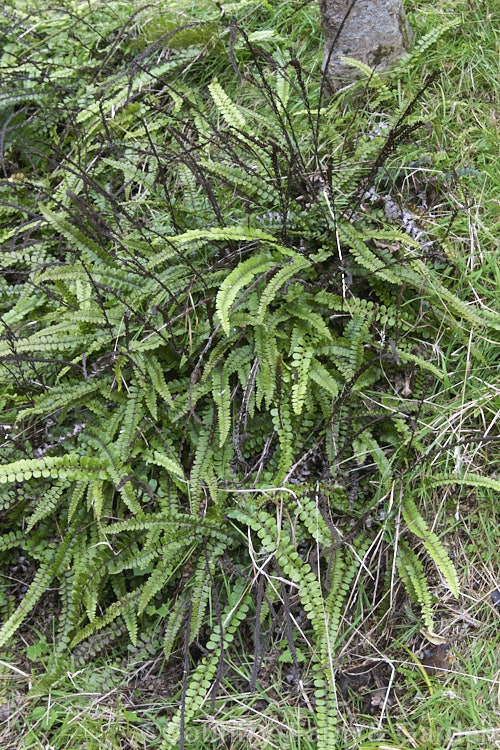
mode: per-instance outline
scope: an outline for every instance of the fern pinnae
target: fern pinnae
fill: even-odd
[[[398,571],[411,597],[420,607],[424,624],[426,628],[430,633],[434,632],[432,612],[432,598],[428,586],[422,563],[416,554],[404,540],[400,540],[398,548],[398,556],[396,560]]]
[[[259,323],[263,323],[265,314],[268,307],[274,300],[278,292],[291,278],[310,266],[312,264],[307,258],[303,257],[291,261],[277,272],[268,283],[261,296],[258,310],[257,311],[257,319]]]
[[[173,566],[173,562],[177,559],[179,551],[183,549],[186,545],[186,541],[182,542],[175,541],[171,543],[161,559],[152,572],[145,583],[141,588],[140,595],[137,607],[139,616],[141,615],[155,595],[167,585],[174,573]]]
[[[190,594],[189,590],[184,590],[174,602],[169,613],[165,628],[163,642],[163,647],[165,659],[169,658],[173,650],[176,639],[181,628],[185,620],[190,600]]]
[[[452,474],[435,474],[430,478],[425,480],[425,486],[431,488],[441,486],[446,486],[459,485],[478,488],[479,489],[490,489],[500,493],[500,480],[493,477],[485,476],[468,472],[463,476]]]
[[[43,498],[37,505],[31,516],[26,519],[26,535],[30,532],[36,524],[54,511],[63,498],[65,493],[71,485],[67,480],[59,480],[48,489]]]
[[[147,371],[154,388],[158,394],[170,407],[174,407],[174,402],[168,386],[165,380],[164,373],[160,363],[154,355],[150,355],[147,359]]]
[[[291,366],[296,374],[296,378],[292,388],[291,399],[293,411],[296,415],[300,415],[306,400],[307,389],[309,378],[309,371],[313,356],[313,350],[311,345],[306,338],[300,340],[298,345],[292,354],[292,359]]]
[[[168,456],[159,451],[154,451],[153,456],[147,456],[145,459],[147,463],[154,464],[163,468],[176,479],[180,480],[182,482],[186,482],[183,469],[179,462],[172,456]]]
[[[207,480],[210,463],[213,452],[211,441],[213,436],[215,423],[214,409],[210,408],[205,411],[204,425],[200,430],[197,437],[195,454],[190,476],[190,504],[191,512],[195,514],[197,512],[202,491],[203,482]]]
[[[61,570],[67,567],[73,546],[76,544],[72,534],[67,534],[58,546],[50,543],[45,551],[45,559],[40,565],[22,601],[0,629],[0,647],[4,646],[14,634],[27,616],[42,597],[51,583]]]
[[[334,540],[332,532],[326,523],[319,509],[317,496],[299,495],[296,500],[297,512],[304,526],[313,539],[325,549],[329,548],[334,542]]]
[[[454,565],[447,552],[442,545],[437,535],[432,532],[418,510],[408,491],[402,506],[403,516],[411,532],[421,539],[423,544],[430,555],[454,596],[458,599],[460,595],[460,590],[457,572]]]
[[[119,268],[113,259],[108,253],[104,251],[100,245],[89,237],[82,234],[76,227],[71,224],[62,216],[54,212],[45,206],[40,206],[40,211],[49,224],[55,229],[57,233],[62,235],[74,246],[82,253],[84,258],[91,262],[103,263],[108,267]]]
[[[226,278],[222,283],[217,295],[216,306],[217,313],[223,329],[228,337],[230,332],[229,317],[229,311],[239,293],[253,278],[256,274],[264,274],[273,267],[275,266],[275,262],[269,259],[269,255],[257,254],[239,264]]]
[[[251,130],[247,124],[243,113],[240,107],[233,102],[215,78],[208,87],[215,105],[222,118],[230,129],[232,136],[248,146],[252,147],[253,142]]]
[[[256,390],[256,404],[259,410],[263,399],[268,408],[272,403],[276,385],[276,362],[278,354],[278,350],[276,338],[272,330],[271,326],[257,325],[254,329],[254,342],[255,350],[258,360],[258,367],[255,378]]]
[[[135,605],[139,597],[139,592],[135,590],[125,594],[119,601],[115,601],[105,610],[103,614],[95,618],[74,635],[70,644],[70,649],[74,647],[91,636],[98,631],[106,627],[120,617],[123,617],[123,613],[128,610],[130,606]]]
[[[207,606],[208,606],[217,560],[224,552],[226,545],[218,541],[210,541],[207,545],[204,555],[201,556],[192,577],[192,587],[190,591],[191,611],[189,641],[191,644],[198,635],[203,623]]]
[[[310,364],[309,373],[310,379],[314,382],[333,399],[337,398],[342,384],[341,379],[336,379],[334,375],[330,372],[314,357],[313,357]]]
[[[248,584],[237,582],[230,593],[228,604],[221,616],[221,626],[216,624],[206,645],[208,653],[191,674],[186,692],[186,700],[183,708],[179,709],[167,725],[164,738],[159,750],[172,750],[178,746],[179,739],[181,732],[181,723],[187,726],[196,713],[204,703],[212,686],[212,681],[215,677],[220,656],[233,640],[235,631],[246,615],[250,605],[250,596]]]
[[[212,395],[217,408],[219,436],[219,447],[222,447],[225,443],[231,427],[231,415],[230,411],[231,401],[231,394],[227,370],[224,366],[223,368],[214,368],[212,372]]]

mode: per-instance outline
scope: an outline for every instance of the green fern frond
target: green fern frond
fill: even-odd
[[[187,688],[185,706],[177,711],[166,727],[164,739],[159,750],[172,750],[178,745],[181,729],[181,721],[187,726],[205,701],[215,676],[220,655],[229,645],[233,640],[235,632],[246,615],[250,605],[250,593],[244,583],[238,582],[230,593],[227,606],[224,610],[221,617],[221,625],[215,625],[206,647],[209,652],[191,674]]]
[[[223,553],[227,545],[222,544],[218,541],[211,541],[207,546],[205,554],[201,556],[192,577],[192,587],[190,591],[191,612],[189,642],[191,643],[197,637],[202,626],[205,618],[206,609],[209,602],[217,560]]]
[[[97,478],[106,479],[108,466],[106,460],[87,456],[83,456],[73,453],[62,456],[47,456],[35,459],[21,459],[10,464],[0,465],[0,484],[4,483],[23,482],[38,478],[71,479]]]
[[[311,263],[306,257],[293,260],[288,264],[279,270],[268,283],[261,296],[258,310],[256,316],[259,323],[263,323],[266,311],[268,307],[274,300],[279,290],[292,278],[305,269],[311,266]]]
[[[411,548],[404,540],[400,540],[398,548],[398,554],[396,561],[398,571],[412,600],[421,607],[422,619],[426,628],[430,633],[434,632],[432,612],[432,598],[428,586],[422,563],[415,553]]]
[[[269,259],[268,255],[258,254],[242,262],[228,275],[222,283],[217,295],[216,306],[217,313],[222,325],[224,331],[228,337],[230,332],[229,315],[229,311],[240,291],[252,280],[255,275],[263,274],[275,266],[275,262]]]
[[[143,390],[135,384],[128,385],[128,390],[119,437],[117,443],[117,454],[124,459],[129,454],[130,448],[135,438],[136,431],[143,415],[143,411],[141,407],[143,396]]]
[[[250,134],[248,130],[246,120],[239,107],[233,103],[218,81],[215,78],[208,87],[213,100],[219,112],[228,126],[241,133],[246,133]]]
[[[283,404],[281,409],[275,408],[270,408],[270,414],[272,418],[274,428],[278,435],[280,451],[278,467],[273,481],[278,486],[282,483],[286,475],[290,469],[293,461],[293,455],[294,433],[288,405]]]
[[[300,495],[296,501],[298,508],[298,514],[304,526],[313,539],[321,545],[324,549],[328,549],[335,541],[332,532],[326,523],[320,511],[315,497],[305,496]]]
[[[171,654],[180,629],[185,621],[187,612],[189,607],[190,598],[190,594],[189,590],[184,590],[173,604],[170,611],[165,629],[163,644],[165,659],[169,658]]]
[[[113,622],[119,617],[123,617],[124,613],[129,611],[130,606],[135,606],[141,591],[134,590],[125,594],[121,599],[112,603],[106,610],[103,615],[94,618],[90,623],[75,634],[70,644],[71,648],[90,637],[99,630],[101,630]]]
[[[256,377],[256,404],[259,409],[264,398],[267,407],[271,406],[276,385],[276,363],[278,352],[277,341],[270,324],[264,325],[255,326],[254,331],[254,340],[255,352],[258,358],[259,366]]]
[[[291,400],[294,413],[300,416],[306,399],[307,390],[309,379],[309,372],[313,356],[313,349],[311,344],[304,339],[301,339],[292,354],[292,360],[291,365],[295,375],[295,381],[292,387]]]
[[[167,472],[183,482],[186,481],[182,467],[177,460],[158,451],[154,451],[153,456],[147,457],[146,462],[165,468]]]
[[[219,447],[222,447],[225,443],[231,427],[231,415],[230,411],[231,401],[231,395],[227,367],[222,369],[216,368],[212,371],[212,395],[217,408],[219,435]]]
[[[412,50],[401,59],[396,65],[391,68],[390,75],[397,77],[406,69],[419,65],[423,59],[426,51],[438,41],[446,32],[460,24],[460,18],[452,18],[447,21],[440,24],[434,28],[420,39],[414,46]]]
[[[455,567],[448,554],[442,545],[439,539],[429,528],[427,524],[420,514],[411,496],[407,493],[402,508],[403,516],[411,532],[415,534],[421,540],[430,556],[431,556],[454,596],[458,599],[460,595],[458,577]]]
[[[250,173],[248,170],[218,162],[203,160],[200,164],[211,173],[220,177],[229,184],[234,186],[239,192],[245,194],[251,198],[257,199],[262,205],[271,206],[278,204],[278,201],[274,187],[267,184],[262,175]],[[240,231],[243,235],[243,226]],[[263,230],[250,230],[259,232]],[[272,241],[270,236],[268,240]]]
[[[342,382],[338,380],[317,359],[314,356],[311,361],[310,370],[309,369],[310,378],[334,400],[338,395]]]
[[[500,493],[500,480],[490,477],[467,472],[463,477],[452,474],[435,474],[429,479],[424,479],[426,487],[432,488],[439,486],[447,486],[460,485],[482,489],[490,489]]]
[[[26,519],[26,534],[29,534],[35,525],[53,512],[61,501],[70,486],[70,482],[60,480],[54,484],[48,489],[40,500],[31,516]]]
[[[171,579],[175,571],[174,566],[179,557],[179,551],[186,547],[187,540],[172,542],[166,550],[162,559],[156,566],[153,571],[149,576],[145,584],[141,587],[139,601],[137,607],[138,614],[141,615],[155,595],[165,587]]]
[[[48,547],[46,551],[46,560],[41,563],[25,595],[20,604],[0,629],[0,647],[4,646],[12,637],[27,616],[42,597],[53,580],[67,564],[71,545],[75,543],[68,534],[58,547],[51,545],[54,549],[52,556]]]

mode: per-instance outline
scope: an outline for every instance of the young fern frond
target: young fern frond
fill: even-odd
[[[217,408],[219,435],[219,447],[222,447],[225,443],[231,427],[231,412],[230,414],[231,396],[228,371],[226,367],[221,369],[215,367],[212,371],[212,395]]]
[[[425,478],[425,486],[429,488],[444,486],[460,485],[470,487],[474,487],[478,489],[490,489],[500,493],[500,480],[490,477],[469,472],[462,477],[454,474],[434,474],[429,479]]]
[[[216,78],[208,87],[215,104],[222,117],[228,126],[238,132],[246,132],[250,135],[245,118],[239,107],[233,103]]]
[[[274,300],[279,291],[290,279],[299,274],[311,265],[310,261],[306,258],[298,258],[293,260],[278,271],[268,283],[260,298],[259,307],[257,311],[257,319],[259,323],[263,323],[267,309]]]
[[[252,280],[255,275],[263,274],[275,266],[274,261],[270,260],[268,255],[258,254],[239,264],[225,279],[221,285],[217,295],[216,308],[223,329],[228,337],[230,332],[229,311],[241,290]]]
[[[172,652],[180,630],[186,618],[186,613],[189,607],[190,598],[190,594],[189,590],[184,590],[173,604],[170,611],[164,633],[163,646],[165,659],[169,658]]]
[[[401,577],[411,599],[421,607],[422,619],[426,629],[432,634],[434,631],[432,612],[432,598],[428,586],[422,563],[416,554],[404,540],[400,540],[398,548],[398,554],[396,561],[398,572]]]
[[[454,596],[458,599],[460,595],[458,576],[454,565],[439,539],[430,529],[425,521],[420,514],[408,491],[402,506],[403,516],[411,532],[421,539],[427,551],[433,560]]]

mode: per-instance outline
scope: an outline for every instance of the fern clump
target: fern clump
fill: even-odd
[[[3,443],[0,470],[0,551],[22,550],[38,569],[23,598],[0,628],[0,645],[11,642],[50,587],[58,590],[60,605],[53,650],[42,686],[51,686],[72,656],[91,659],[125,632],[134,650],[149,639],[168,661],[184,651],[180,700],[167,725],[161,748],[178,747],[186,724],[218,690],[224,658],[248,619],[275,627],[277,600],[289,622],[288,591],[296,591],[312,645],[320,748],[333,747],[337,715],[332,678],[335,653],[351,620],[351,590],[365,573],[372,544],[392,545],[395,489],[404,487],[402,476],[426,457],[418,426],[433,414],[427,394],[440,385],[454,386],[437,346],[454,346],[495,325],[487,313],[453,293],[453,268],[435,269],[418,240],[366,205],[370,189],[380,185],[387,159],[419,128],[407,108],[394,112],[386,137],[363,133],[351,143],[341,99],[323,104],[315,87],[308,90],[299,60],[282,61],[258,47],[234,19],[229,43],[235,75],[246,80],[241,89],[217,77],[228,38],[224,15],[174,33],[168,15],[158,36],[141,9],[131,15],[129,36],[115,22],[119,3],[110,2],[102,19],[97,10],[41,11],[36,30],[24,13],[6,33],[0,60],[8,93],[0,99],[5,200],[0,210],[4,259],[0,282],[0,348]],[[440,541],[425,523],[410,485],[401,490],[405,537],[399,541],[396,566],[428,629],[432,631],[432,601],[420,558],[408,539],[418,537],[454,596],[459,597],[459,578]],[[93,47],[68,31],[72,25],[118,39],[96,66]],[[374,100],[366,105],[370,116],[394,96],[389,82],[373,85]],[[55,34],[60,42],[48,72],[44,50]],[[20,125],[21,107],[30,112],[25,125]],[[430,476],[429,484],[454,480]],[[340,146],[346,161],[334,162]],[[12,206],[25,218],[16,224]],[[19,80],[27,84],[13,96]]]

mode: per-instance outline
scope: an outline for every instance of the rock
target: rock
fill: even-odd
[[[320,0],[320,6],[325,46],[323,69],[326,76],[326,93],[332,93],[349,83],[359,76],[359,70],[342,62],[340,57],[351,57],[379,71],[392,65],[407,52],[411,45],[413,33],[407,21],[401,0],[346,0]]]

